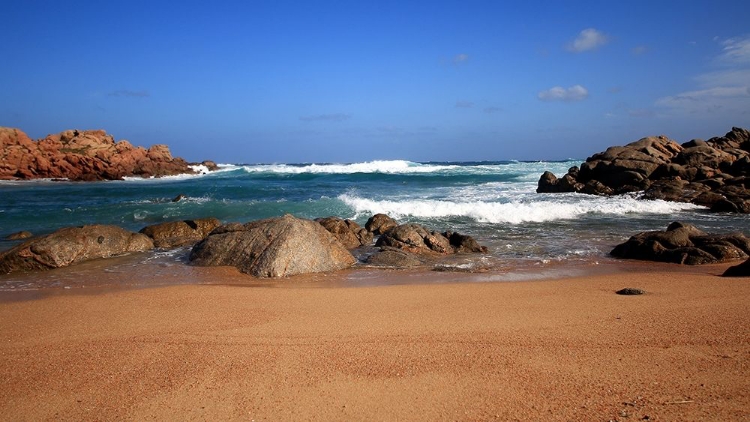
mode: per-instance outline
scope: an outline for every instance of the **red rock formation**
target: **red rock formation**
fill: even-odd
[[[103,130],[94,130],[86,131],[70,130],[48,136],[35,142],[19,129],[0,127],[0,180],[47,178],[66,178],[72,180],[109,180],[120,179],[127,176],[156,177],[194,172],[182,158],[173,158],[167,145],[155,145],[147,150],[141,147],[136,147],[124,140],[117,142]]]

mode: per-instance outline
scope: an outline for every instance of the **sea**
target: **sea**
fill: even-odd
[[[691,204],[639,199],[639,194],[603,197],[572,193],[558,194],[536,194],[538,178],[546,170],[562,176],[571,166],[580,165],[581,160],[551,161],[422,162],[391,160],[343,164],[327,163],[281,164],[222,164],[216,172],[196,167],[200,174],[145,179],[131,178],[122,181],[78,182],[42,180],[0,182],[0,252],[19,243],[5,239],[9,234],[23,230],[42,236],[63,227],[90,224],[113,224],[134,231],[155,223],[215,216],[223,222],[245,222],[288,214],[304,218],[336,216],[364,224],[375,213],[385,213],[402,223],[419,223],[435,231],[451,230],[470,235],[489,248],[489,253],[452,257],[434,268],[413,273],[397,271],[392,279],[437,282],[459,279],[479,282],[518,281],[619,269],[624,263],[607,255],[612,248],[640,231],[665,229],[672,221],[688,222],[711,233],[749,232],[750,215],[709,213],[707,209]],[[210,278],[188,264],[189,248],[165,251],[161,250],[43,273],[0,275],[0,291],[58,288],[67,289],[106,284],[140,285],[203,282]],[[376,284],[385,277],[379,272],[362,264],[337,279],[339,284]],[[363,260],[373,249],[365,249],[356,255]],[[184,199],[172,202],[180,194]]]

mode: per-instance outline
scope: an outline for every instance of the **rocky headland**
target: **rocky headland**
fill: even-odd
[[[66,179],[74,181],[116,180],[126,177],[156,177],[181,174],[192,174],[196,171],[182,158],[173,157],[167,145],[154,145],[147,149],[133,145],[125,140],[117,141],[103,130],[68,130],[36,141],[32,140],[22,131],[16,128],[0,127],[0,180],[21,180],[45,178],[52,179]],[[211,171],[216,169],[216,164],[210,161],[201,162]]]
[[[588,158],[580,167],[572,167],[567,174],[559,178],[547,171],[539,179],[537,193],[574,192],[606,196],[634,192],[642,192],[641,198],[693,203],[710,208],[714,212],[750,213],[750,132],[746,129],[735,127],[725,135],[704,141],[697,139],[681,144],[664,136],[648,137],[623,146],[613,146]]]

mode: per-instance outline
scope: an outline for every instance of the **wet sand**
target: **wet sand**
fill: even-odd
[[[425,273],[424,278],[441,277],[438,283],[419,283],[399,272],[360,273],[360,277],[383,277],[355,288],[304,278],[273,284],[246,283],[230,270],[212,273],[217,284],[178,285],[135,289],[73,289],[35,299],[0,302],[0,411],[6,420],[145,420],[750,420],[750,281],[717,277],[728,265],[693,268],[655,266],[655,272],[628,271],[543,281],[450,283],[461,275]],[[639,287],[648,292],[641,296],[619,296],[613,292],[624,287]]]

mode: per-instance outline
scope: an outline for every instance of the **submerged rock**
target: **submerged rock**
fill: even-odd
[[[710,235],[689,224],[674,222],[668,226],[667,231],[658,231],[644,232],[634,235],[626,242],[616,246],[610,253],[613,257],[657,261],[692,265],[725,262],[747,258],[750,253],[750,239],[741,234],[727,235]]]
[[[5,240],[20,240],[29,238],[34,237],[32,233],[28,231],[18,231],[20,232],[13,233],[7,236]]]
[[[383,247],[377,252],[371,255],[366,259],[365,263],[372,266],[394,268],[408,268],[420,266],[425,264],[419,256],[396,248],[388,247]]]
[[[148,226],[139,231],[144,234],[153,239],[155,246],[159,248],[173,248],[196,243],[204,239],[213,230],[222,224],[218,219],[212,217],[208,218],[168,222]]]
[[[356,260],[337,239],[317,222],[286,215],[282,217],[256,221],[245,224],[230,224],[218,227],[207,238],[195,245],[190,255],[191,263],[202,266],[235,266],[242,272],[258,277],[284,277],[299,274],[333,271],[347,268],[355,264]]]
[[[154,245],[150,238],[142,234],[130,232],[119,227],[108,225],[87,225],[89,226],[63,228],[49,235],[29,240],[11,249],[0,254],[0,273],[8,273],[18,271],[44,270],[62,267],[97,258],[105,258],[133,252],[140,252],[152,249]]]

